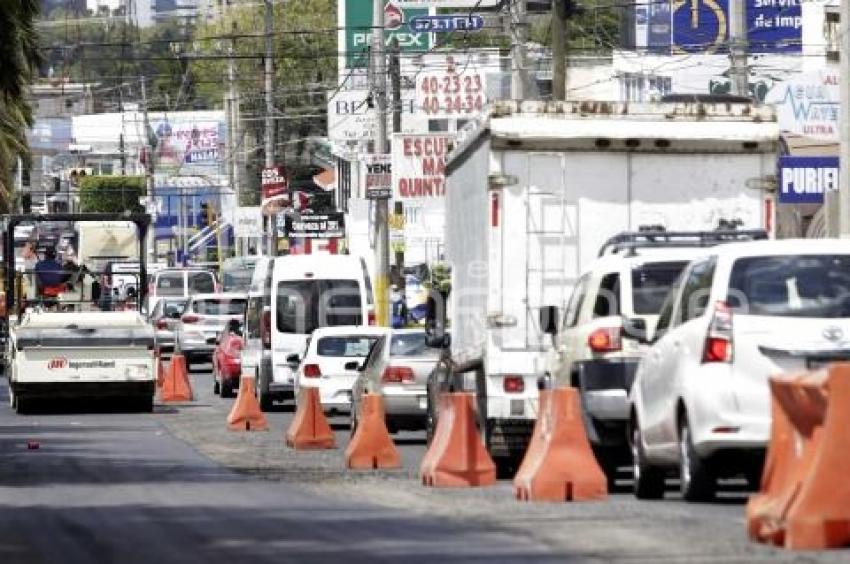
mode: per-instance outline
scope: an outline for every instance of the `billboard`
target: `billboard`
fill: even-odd
[[[636,4],[634,10],[634,20],[637,47],[646,47],[650,52],[694,53],[715,53],[728,52],[729,16],[729,0],[694,0],[690,2],[660,2],[642,1]],[[750,53],[802,53],[802,21],[801,0],[745,0],[747,37]]]
[[[778,203],[788,204],[822,203],[824,199],[824,194],[829,191],[839,191],[839,157],[811,157],[781,156],[779,160],[779,176]]]
[[[340,238],[345,236],[344,212],[332,212],[325,214],[304,214],[294,217],[290,215],[286,215],[283,227],[283,233],[280,233],[281,226],[279,221],[277,225],[279,234],[289,237],[295,237],[315,239],[330,238]]]
[[[361,0],[344,0],[344,9],[339,11],[344,38],[344,67],[350,69],[360,68],[364,69],[368,66],[369,50],[371,42],[372,19],[373,15],[372,2]],[[429,8],[402,8],[397,0],[389,0],[385,5],[385,41],[388,46],[395,38],[402,52],[423,53],[432,48],[432,36],[427,32],[412,32],[407,24],[412,17],[429,15]]]
[[[222,159],[224,141],[223,124],[217,121],[176,120],[172,118],[165,117],[150,121],[156,140],[155,154],[157,170],[167,172],[179,171],[185,168],[218,165]]]
[[[398,134],[393,136],[392,151],[393,198],[398,201],[443,200],[446,194],[445,171],[447,156],[454,142],[454,135],[440,134],[420,134],[414,135]]]

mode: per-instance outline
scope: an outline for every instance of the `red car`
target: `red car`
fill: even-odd
[[[216,347],[212,355],[213,363],[214,393],[220,394],[222,398],[233,397],[234,390],[238,388],[241,372],[241,352],[243,347],[242,322],[238,320],[231,320],[216,339]]]

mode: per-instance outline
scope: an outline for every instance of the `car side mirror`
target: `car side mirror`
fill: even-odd
[[[554,336],[558,333],[559,308],[556,306],[542,306],[539,311],[539,321],[541,330],[544,334],[548,334]]]
[[[356,361],[352,361],[345,363],[344,368],[346,370],[353,370],[362,371],[363,367]]]
[[[290,365],[291,366],[296,366],[300,363],[300,359],[299,355],[295,354],[291,354],[286,357],[286,363]]]
[[[651,342],[648,332],[646,321],[640,318],[623,318],[623,333],[629,338],[636,340],[640,343],[646,344]]]

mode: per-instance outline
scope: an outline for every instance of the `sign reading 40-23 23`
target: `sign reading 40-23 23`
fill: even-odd
[[[444,68],[423,71],[418,75],[416,83],[416,106],[427,116],[433,118],[454,118],[474,115],[482,111],[486,102],[485,89],[485,74],[479,70],[468,68],[458,68],[454,61],[453,57],[449,56],[446,60],[446,64]]]

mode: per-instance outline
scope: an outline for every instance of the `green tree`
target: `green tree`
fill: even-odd
[[[80,207],[83,213],[121,213],[127,211],[139,214],[145,210],[138,200],[145,195],[145,178],[141,176],[87,176],[80,181]]]
[[[0,11],[0,72],[0,212],[9,212],[13,195],[12,171],[16,169],[18,157],[28,162],[29,151],[26,136],[26,130],[32,123],[31,107],[26,99],[26,89],[41,59],[37,34],[34,28],[34,21],[38,13],[39,4],[37,0],[7,0]]]

